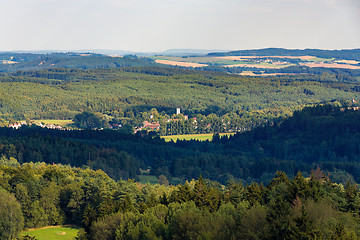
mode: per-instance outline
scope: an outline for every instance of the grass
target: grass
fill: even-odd
[[[137,175],[138,179],[139,177],[139,182],[143,184],[147,184],[148,183],[153,184],[157,184],[158,182],[158,178],[156,176],[152,175]],[[182,182],[180,178],[174,177],[168,182],[172,185],[177,185],[181,183]]]
[[[35,236],[37,239],[42,240],[71,240],[75,239],[80,228],[81,227],[73,226],[50,226],[48,227],[38,228],[34,229],[30,229],[21,233],[21,235],[28,235]]]
[[[328,59],[324,58],[312,57],[314,58],[307,59],[303,61],[314,62],[327,62],[335,60],[333,59],[335,58],[330,58]]]
[[[73,123],[73,120],[58,120],[47,119],[43,120],[36,120],[36,122],[42,122],[46,124],[51,124],[60,126],[64,127],[65,126]]]
[[[262,66],[274,68],[283,68],[295,65],[293,64],[275,65],[275,64],[264,62],[262,62],[258,64],[254,64],[261,67]]]
[[[196,134],[180,135],[162,136],[162,138],[164,138],[166,142],[168,142],[172,140],[175,142],[179,139],[182,140],[195,140],[204,141],[208,140],[211,141],[213,136],[213,133],[208,133],[210,134]],[[220,133],[220,136],[227,135],[233,135],[233,133]]]
[[[137,177],[139,178],[139,182],[144,184],[148,183],[152,184],[156,184],[158,182],[158,178],[156,176],[150,175],[138,175]]]

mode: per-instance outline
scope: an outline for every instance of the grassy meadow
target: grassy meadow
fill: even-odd
[[[138,175],[137,177],[139,178],[139,182],[145,184],[147,183],[154,184],[158,183],[158,178],[156,176],[150,175]]]
[[[35,122],[39,122],[43,123],[48,124],[56,125],[64,127],[67,125],[69,125],[73,123],[73,120],[58,120],[46,119],[44,120],[40,120],[36,121],[35,119]]]
[[[157,184],[158,182],[158,178],[156,176],[152,175],[138,175],[137,177],[139,178],[139,182],[143,184],[147,184],[148,183],[153,184]],[[168,182],[172,185],[177,185],[181,183],[182,182],[180,178],[174,177]]]
[[[48,227],[39,228],[33,229],[29,229],[21,233],[22,236],[28,235],[33,236],[40,240],[74,240],[77,235],[80,228],[75,226],[50,226]]]

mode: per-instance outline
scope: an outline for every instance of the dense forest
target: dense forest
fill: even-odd
[[[313,170],[310,177],[306,178],[299,172],[294,178],[290,179],[282,172],[278,172],[268,185],[253,183],[246,185],[233,181],[224,186],[200,177],[177,186],[168,186],[165,180],[153,185],[136,183],[130,180],[114,181],[100,170],[96,171],[61,165],[38,163],[27,163],[20,165],[14,161],[4,161],[0,166],[0,239],[15,239],[23,228],[63,224],[75,224],[85,227],[79,231],[77,239],[103,240],[120,239],[358,239],[360,227],[359,205],[360,193],[356,186],[348,182],[346,185],[332,183],[320,169]],[[20,239],[36,239],[28,234]]]
[[[131,55],[127,55],[123,57],[112,57],[99,54],[87,53],[59,53],[41,54],[0,52],[0,72],[15,72],[21,70],[37,70],[53,68],[82,69],[107,68],[113,68],[135,66],[156,66],[159,65],[149,58],[137,58],[137,56]],[[3,61],[7,64],[1,64]]]
[[[305,55],[315,56],[321,58],[333,58],[355,60],[360,60],[360,49],[338,50],[332,50],[310,49],[294,49],[272,48],[265,48],[267,49],[247,50],[242,50],[226,52],[214,53],[209,53],[208,56],[307,56]]]
[[[74,119],[79,114],[86,112],[93,114],[100,119],[100,125],[78,124],[77,127],[105,128],[110,125],[131,127],[135,129],[142,129],[144,121],[160,123],[159,131],[161,135],[171,135],[197,133],[236,132],[246,131],[255,127],[277,119],[291,116],[292,112],[306,106],[335,99],[358,100],[360,87],[358,83],[359,69],[310,68],[305,66],[292,66],[280,69],[265,69],[264,73],[275,73],[279,71],[294,74],[268,77],[247,77],[235,75],[244,68],[219,68],[215,66],[195,69],[161,66],[149,58],[139,58],[133,55],[114,57],[89,53],[61,53],[41,54],[0,52],[2,74],[0,74],[0,126],[19,121],[49,119]],[[227,54],[243,54],[260,56],[270,54],[281,56],[288,54],[294,56],[308,54],[320,57],[327,57],[332,54],[339,59],[352,59],[357,50],[326,51],[322,50],[261,49],[242,52],[232,52]],[[176,108],[181,108],[181,112],[184,116],[173,116]],[[297,59],[286,59],[291,62]],[[157,113],[155,118],[153,112]]]
[[[351,69],[331,68],[319,67],[313,68],[305,66],[297,66],[292,66],[281,68],[269,68],[249,67],[251,66],[243,67],[231,67],[211,66],[203,67],[204,70],[221,72],[235,74],[239,74],[245,71],[251,71],[255,74],[260,76],[263,74],[273,74],[286,75],[286,79],[291,79],[299,81],[303,80],[307,81],[328,82],[358,82],[360,78],[360,69]],[[290,60],[285,59],[290,62],[294,60],[290,59]],[[280,76],[280,80],[285,77]]]
[[[237,76],[224,73],[159,67],[126,67],[120,68],[92,69],[88,70],[56,68],[44,70],[22,71],[0,75],[0,117],[7,121],[18,121],[28,119],[73,119],[75,115],[84,112],[89,112],[102,115],[108,122],[130,124],[134,127],[139,127],[142,122],[146,120],[146,114],[155,108],[157,112],[165,118],[174,114],[177,107],[181,108],[181,113],[191,118],[199,118],[210,124],[210,129],[199,128],[194,132],[234,132],[243,129],[248,129],[280,117],[290,116],[294,110],[298,110],[305,106],[334,99],[359,99],[358,82],[338,81],[319,81],[313,76],[295,78],[285,77],[261,78]],[[163,123],[162,134],[170,135],[185,132],[179,130],[173,131],[171,126],[166,127]]]
[[[155,132],[140,131],[135,134],[129,134],[123,131],[109,130],[78,130],[66,131],[45,129],[38,127],[24,127],[18,130],[7,128],[0,128],[0,154],[7,159],[14,158],[20,163],[31,162],[39,162],[69,164],[78,167],[88,167],[92,169],[101,169],[115,179],[137,178],[140,173],[140,168],[144,169],[151,168],[151,175],[159,176],[164,174],[170,181],[174,176],[184,181],[196,178],[201,174],[205,178],[218,181],[223,184],[232,179],[239,180],[245,183],[256,181],[268,182],[276,171],[280,170],[291,176],[295,176],[298,171],[302,171],[305,176],[309,176],[310,172],[318,166],[329,173],[332,180],[343,183],[347,181],[360,182],[359,147],[359,131],[360,111],[328,105],[314,107],[308,108],[295,112],[292,117],[278,122],[272,122],[265,126],[229,137],[215,134],[212,141],[188,141],[166,142]]]
[[[226,72],[160,66],[150,59],[133,56],[111,57],[93,54],[24,54],[0,53],[0,118],[0,239],[35,239],[30,236],[19,237],[21,229],[54,225],[73,224],[83,227],[76,239],[284,239],[360,239],[360,193],[356,184],[360,182],[360,122],[358,73],[354,71],[288,67],[289,72],[307,71],[300,75],[268,77],[246,77]],[[73,119],[71,129],[53,130],[29,124],[35,119]],[[182,140],[167,142],[159,136],[190,133],[214,133],[212,141]],[[353,59],[353,51],[294,50],[293,54],[307,54],[325,58],[329,52],[341,59]],[[275,54],[281,56],[282,49],[265,49],[252,54]],[[158,184],[140,183],[143,173],[158,180]],[[27,125],[16,130],[7,126],[14,123],[26,120]],[[155,131],[144,126],[144,122],[159,123]],[[219,136],[223,132],[235,133],[230,136]],[[181,114],[175,114],[177,108],[181,108]]]

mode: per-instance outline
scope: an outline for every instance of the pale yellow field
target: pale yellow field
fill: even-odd
[[[328,63],[300,63],[300,65],[302,65],[313,68],[315,67],[332,68],[336,68],[353,69],[360,69],[360,67],[359,66],[355,66],[347,64]]]
[[[2,64],[14,64],[18,62],[6,60],[2,60]]]
[[[46,119],[44,120],[35,120],[35,122],[39,122],[40,123],[42,122],[46,124],[51,124],[61,126],[65,127],[64,126],[74,123],[73,122],[73,120],[58,120]]]
[[[339,63],[351,64],[356,65],[360,63],[359,61],[351,60],[338,60],[334,62]]]
[[[313,56],[225,56],[221,57],[216,57],[214,58],[229,60],[241,60],[248,59],[265,58],[284,58],[295,59],[308,60],[314,58]]]
[[[268,76],[272,76],[287,75],[298,75],[294,73],[269,73],[255,74],[254,72],[250,71],[244,71],[242,72],[238,75],[247,76],[264,76],[264,77]]]
[[[268,69],[279,68],[283,68],[288,67],[293,65],[291,64],[287,64],[281,65],[271,64],[262,63],[258,64],[238,64],[226,65],[223,67],[230,67],[228,68],[237,67],[246,67],[257,68]]]
[[[154,61],[161,64],[163,64],[175,66],[192,67],[201,67],[208,66],[207,64],[203,64],[190,62],[182,62],[178,61],[164,60],[158,59]]]

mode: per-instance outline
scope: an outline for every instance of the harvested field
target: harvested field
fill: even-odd
[[[301,74],[291,73],[269,73],[255,74],[254,72],[250,71],[244,71],[238,75],[247,76],[262,76],[260,77],[274,76],[291,75],[299,75]]]
[[[313,68],[319,67],[326,68],[335,68],[352,69],[360,69],[360,67],[359,66],[355,66],[347,64],[329,63],[300,63],[300,65],[301,65]]]
[[[350,60],[338,60],[334,62],[338,63],[342,63],[355,65],[360,64],[360,61]]]
[[[18,62],[6,60],[2,60],[2,64],[15,64]]]
[[[157,63],[158,63],[162,64],[175,66],[190,67],[203,67],[208,66],[207,64],[203,64],[190,62],[171,61],[172,60],[162,60],[158,59],[154,61]]]
[[[249,59],[266,58],[282,58],[287,59],[285,58],[294,59],[309,60],[316,57],[310,56],[225,56],[221,57],[215,57],[215,58],[227,60],[240,60]]]
[[[288,65],[281,65],[265,64],[233,64],[231,65],[226,65],[223,67],[230,67],[228,68],[235,67],[243,67],[256,68],[269,69],[280,68],[284,68],[292,65],[286,64]]]

